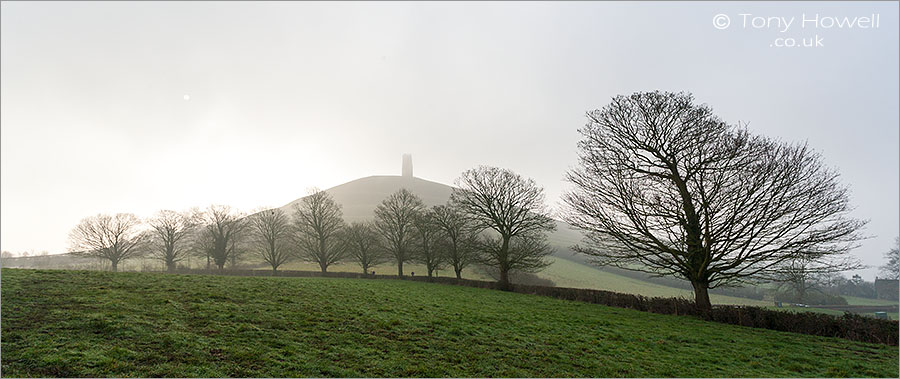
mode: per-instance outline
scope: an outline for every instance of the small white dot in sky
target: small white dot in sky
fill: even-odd
[[[185,94],[183,97],[186,101],[190,100],[190,95]]]

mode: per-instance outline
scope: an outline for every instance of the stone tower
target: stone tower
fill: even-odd
[[[402,159],[402,177],[413,177],[413,172],[412,159],[410,154],[403,154]]]

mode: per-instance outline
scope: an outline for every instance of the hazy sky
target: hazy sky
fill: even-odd
[[[281,206],[305,194],[310,186],[326,188],[368,175],[400,175],[401,153],[412,153],[417,177],[450,184],[461,171],[481,163],[509,168],[540,182],[555,207],[566,187],[564,171],[576,164],[575,148],[586,111],[604,106],[612,96],[647,90],[689,91],[729,122],[748,122],[751,131],[789,141],[808,141],[851,187],[856,217],[870,220],[866,233],[873,236],[854,253],[875,267],[898,233],[900,166],[898,103],[898,3],[592,3],[371,3],[103,2],[93,3],[3,2],[2,7],[0,194],[0,249],[65,252],[68,232],[81,218],[99,213],[130,212],[147,217],[156,211],[224,203],[247,210],[260,206]],[[826,16],[857,17],[879,14],[871,28],[829,26]],[[778,48],[776,38],[817,39],[823,47]],[[717,30],[713,21],[719,13],[729,17],[730,26]]]

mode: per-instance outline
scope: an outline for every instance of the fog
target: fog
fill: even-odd
[[[612,96],[647,90],[689,91],[729,122],[748,122],[750,131],[788,141],[809,142],[851,187],[855,217],[870,220],[865,233],[870,236],[854,253],[873,268],[862,271],[871,280],[900,228],[900,141],[898,113],[898,7],[896,3],[761,4],[753,3],[388,3],[214,3],[210,2],[58,3],[3,2],[0,71],[0,249],[66,252],[68,233],[81,218],[99,213],[131,212],[146,217],[159,210],[224,203],[246,210],[261,206],[281,206],[306,194],[309,187],[326,188],[368,175],[400,175],[401,153],[412,153],[417,177],[449,184],[464,170],[482,164],[508,168],[534,179],[545,188],[552,207],[559,209],[565,171],[576,164],[575,148],[586,111],[606,105]],[[880,14],[879,26],[866,29],[813,26],[798,30],[803,17],[816,14],[852,17]],[[825,46],[795,49],[770,47],[780,37],[821,38]],[[719,13],[730,16],[731,26],[718,30],[712,21]],[[798,18],[787,31],[775,16]],[[776,23],[755,28],[752,14]]]

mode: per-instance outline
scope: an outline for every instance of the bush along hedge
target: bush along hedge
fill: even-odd
[[[705,315],[692,301],[682,298],[666,298],[648,297],[600,290],[513,284],[509,290],[513,292],[544,296],[567,300],[572,300],[655,313],[703,317],[710,321],[759,328],[821,336],[843,338],[856,341],[894,345],[898,345],[898,321],[878,319],[849,313],[839,316],[810,312],[789,312],[772,310],[753,306],[714,306],[711,312]],[[285,270],[279,271],[274,275],[288,277],[320,277],[386,279],[399,279],[493,289],[500,289],[495,282],[440,277],[406,276],[401,278],[395,275],[370,275],[359,273],[302,271]],[[263,270],[182,270],[175,271],[181,274],[206,274],[248,276],[271,276],[273,271]]]
[[[843,338],[856,341],[898,345],[898,322],[894,320],[882,320],[850,313],[839,316],[810,312],[785,312],[750,306],[714,306],[710,314],[706,315],[691,301],[683,298],[651,298],[635,295],[596,290],[552,287],[522,286],[513,286],[513,291],[606,305],[664,314],[687,315],[700,317],[704,316],[711,321],[737,325],[813,335]]]

